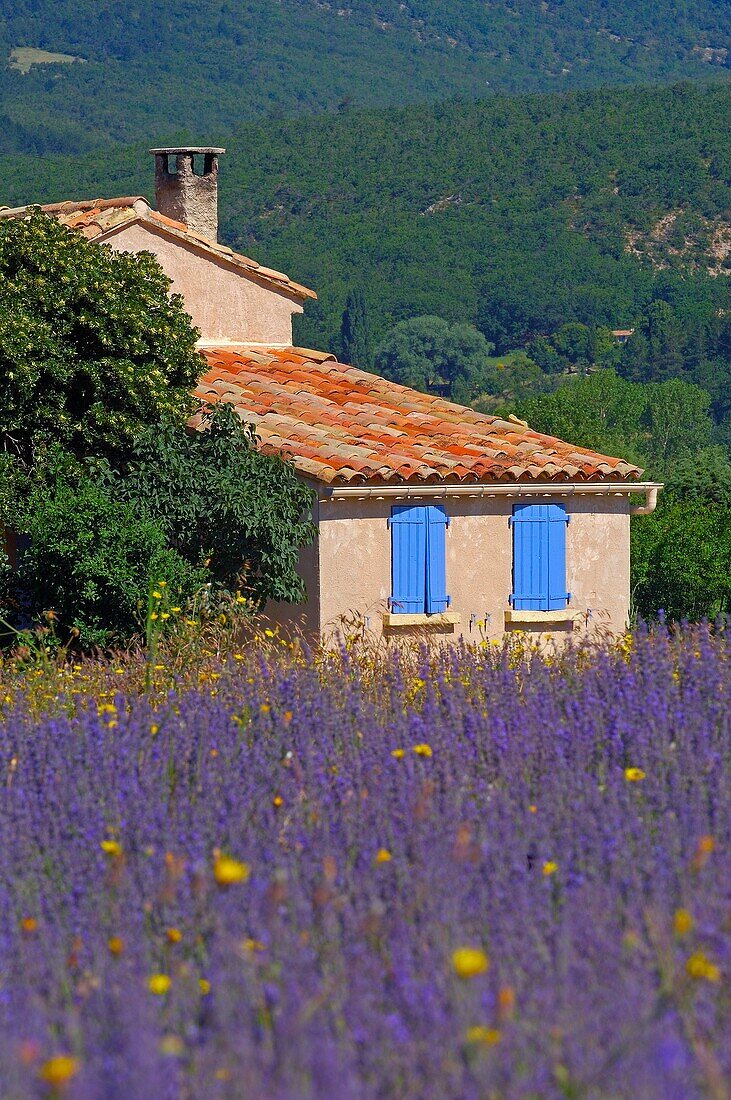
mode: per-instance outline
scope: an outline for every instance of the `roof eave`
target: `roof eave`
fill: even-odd
[[[222,262],[233,268],[236,272],[269,289],[274,289],[299,301],[318,298],[316,292],[293,281],[273,278],[260,266],[254,267],[242,261],[234,251],[225,246],[218,246],[213,243],[208,244],[202,236],[180,231],[175,226],[167,224],[155,216],[156,211],[139,211],[136,217],[105,230],[94,239],[101,244],[110,237],[135,224],[142,224],[154,232],[181,242],[208,257]]]

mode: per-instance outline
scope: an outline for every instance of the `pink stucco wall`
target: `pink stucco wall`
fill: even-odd
[[[326,634],[336,631],[343,620],[358,616],[375,636],[384,633],[383,618],[391,585],[391,534],[387,523],[391,506],[400,499],[320,501],[318,513],[319,535],[315,550],[308,553],[305,561],[308,577],[308,603],[301,609],[278,605],[274,617],[279,624]],[[548,622],[514,625],[506,628],[562,637],[584,631],[619,633],[626,628],[629,612],[629,505],[626,497],[592,495],[561,498],[571,517],[567,530],[567,585],[572,595],[569,609],[574,617],[573,626]],[[514,499],[501,497],[482,499],[454,497],[441,499],[451,520],[447,533],[447,587],[451,600],[450,610],[460,615],[460,623],[439,628],[438,636],[447,639],[500,638],[504,633],[512,583],[512,534],[508,523]],[[385,630],[390,636],[406,636],[409,629]]]
[[[172,290],[183,295],[186,309],[199,330],[203,343],[256,343],[268,346],[289,346],[292,342],[292,313],[302,313],[303,307],[294,297],[271,287],[264,287],[238,269],[211,254],[205,254],[181,240],[170,238],[139,223],[134,223],[108,238],[106,243],[116,250],[131,252],[149,251],[155,255],[164,271],[172,280]]]

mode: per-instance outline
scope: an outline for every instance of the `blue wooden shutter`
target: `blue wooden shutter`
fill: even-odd
[[[392,593],[390,601],[391,610],[395,613],[412,614],[424,613],[425,607],[426,573],[426,511],[425,507],[396,506],[392,508],[390,523],[392,534]]]
[[[446,588],[446,556],[445,531],[449,520],[442,505],[425,507],[427,529],[426,534],[426,612],[430,614],[445,612],[450,602]]]
[[[568,517],[564,506],[557,504],[526,504],[515,506],[511,520],[513,528],[513,591],[510,600],[516,610],[559,610],[565,608],[569,598],[566,588],[566,528]]]

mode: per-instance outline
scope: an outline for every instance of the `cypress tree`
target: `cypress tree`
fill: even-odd
[[[372,370],[373,355],[365,296],[361,288],[355,288],[348,293],[341,323],[341,361],[365,370]]]

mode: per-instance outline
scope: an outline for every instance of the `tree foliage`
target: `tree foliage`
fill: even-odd
[[[473,0],[353,0],[341,9],[305,0],[225,0],[167,0],[127,10],[121,3],[100,4],[90,0],[4,0],[0,5],[0,61],[5,62],[13,46],[31,46],[80,58],[76,64],[34,64],[26,73],[4,64],[0,71],[6,149],[35,153],[107,146],[110,141],[174,142],[185,130],[214,135],[226,131],[232,118],[272,115],[281,117],[327,109],[347,112],[353,104],[399,104],[463,95],[499,94],[705,77],[718,73],[731,40],[726,5],[715,0],[698,0],[690,6],[673,0],[607,0],[599,6],[576,0],[549,5]],[[628,165],[628,183],[641,188],[644,180]],[[706,56],[699,45],[716,48]]]
[[[194,568],[169,545],[162,525],[153,518],[144,501],[118,498],[113,472],[102,463],[89,470],[62,451],[47,454],[43,470],[37,473],[23,508],[27,547],[23,554],[13,593],[23,612],[34,620],[51,609],[60,621],[63,632],[74,630],[83,648],[121,643],[143,629],[150,582],[163,580],[182,606],[207,579],[204,568]]]
[[[38,212],[26,218],[0,220],[0,436],[6,450],[17,455],[26,466],[31,465],[36,446],[54,441],[77,454],[124,454],[139,428],[165,414],[183,421],[190,408],[190,392],[200,372],[200,356],[195,350],[196,336],[179,296],[168,297],[169,281],[152,256],[123,254],[86,241],[80,233],[63,228],[55,219]]]
[[[399,384],[423,390],[434,390],[443,387],[457,400],[469,401],[471,396],[482,391],[492,348],[481,333],[468,324],[451,324],[438,316],[423,316],[398,323],[377,350],[375,364],[377,372]]]
[[[243,423],[231,407],[223,403],[204,413],[200,431],[192,433],[170,421],[152,426],[138,435],[128,473],[119,487],[123,500],[140,503],[150,512],[165,533],[169,545],[192,565],[206,564],[207,579],[220,587],[241,589],[256,606],[268,599],[296,602],[305,596],[304,584],[296,569],[299,548],[314,539],[315,529],[309,517],[313,493],[296,475],[292,466],[257,449],[254,428]]]
[[[353,365],[368,372],[373,366],[373,352],[365,294],[361,288],[356,288],[348,293],[343,314],[340,333],[340,357],[342,362]]]

